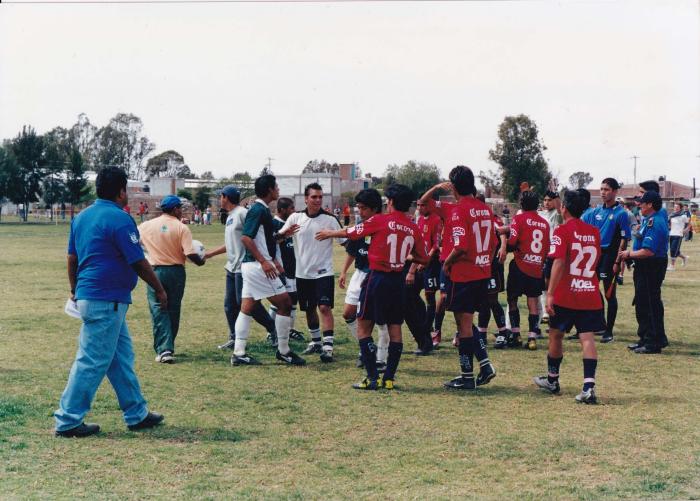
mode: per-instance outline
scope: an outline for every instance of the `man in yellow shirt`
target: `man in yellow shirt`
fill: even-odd
[[[185,263],[187,258],[199,266],[205,265],[205,259],[200,257],[192,247],[192,236],[189,228],[181,222],[182,212],[182,204],[178,196],[168,195],[161,202],[162,215],[156,218],[141,224],[138,228],[140,233],[142,246],[146,252],[146,256],[167,293],[168,303],[166,310],[161,310],[155,291],[149,286],[146,291],[153,325],[154,345],[157,363],[174,363],[174,344],[179,328],[181,304],[186,282]]]

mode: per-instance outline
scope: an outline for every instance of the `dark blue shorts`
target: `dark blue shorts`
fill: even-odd
[[[497,293],[504,291],[505,280],[504,275],[504,265],[494,258],[492,265],[492,274],[490,279],[488,282],[488,292],[492,294]]]
[[[383,272],[371,270],[362,285],[359,301],[360,305],[357,317],[364,320],[372,320],[375,324],[386,325],[402,324],[404,319],[403,308],[403,290],[405,286],[405,275],[400,272]]]
[[[606,328],[603,309],[595,310],[576,310],[555,305],[554,306],[555,315],[549,319],[549,327],[565,332],[569,331],[574,326],[578,333],[596,332],[604,331]]]
[[[426,292],[433,292],[437,291],[440,287],[440,274],[442,266],[438,259],[433,259],[426,267],[423,272],[423,285]]]
[[[670,236],[669,244],[670,254],[671,258],[677,258],[680,254],[681,245],[683,237],[681,236]]]
[[[617,258],[617,250],[609,247],[601,250],[601,256],[597,268],[597,274],[599,279],[605,281],[610,281],[614,275],[613,271],[613,267]]]
[[[543,273],[544,278],[548,280],[551,276],[552,267],[553,265],[554,259],[552,258],[547,257],[545,260],[544,269],[544,275]],[[547,289],[542,289],[545,290]]]
[[[543,278],[534,278],[522,272],[517,266],[513,259],[509,266],[509,273],[507,283],[507,299],[516,299],[524,294],[528,298],[539,297],[544,289],[544,282]]]
[[[447,276],[446,291],[446,310],[454,312],[458,312],[473,313],[478,310],[487,299],[489,279],[466,282],[452,282]]]
[[[448,276],[445,274],[443,266],[444,263],[440,262],[439,284],[439,289],[441,293],[446,293],[447,289],[447,285],[450,281]]]

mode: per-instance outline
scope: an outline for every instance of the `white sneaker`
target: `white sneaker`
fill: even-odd
[[[675,267],[670,265],[669,265],[666,270],[667,271],[675,271]]]
[[[175,360],[173,354],[169,351],[165,351],[155,357],[155,361],[161,363],[165,363],[170,364],[174,363]]]

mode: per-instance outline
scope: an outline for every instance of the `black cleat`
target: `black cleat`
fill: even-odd
[[[232,338],[223,344],[217,346],[218,349],[223,350],[230,349],[228,350],[233,350],[235,345],[235,338]]]
[[[522,347],[522,341],[521,337],[519,333],[515,332],[516,333],[510,333],[510,334],[507,339],[507,346],[510,348],[518,348]]]
[[[307,348],[303,351],[303,354],[307,355],[312,354],[321,354],[322,352],[322,345],[313,341],[308,344]]]
[[[607,343],[612,342],[614,338],[613,337],[612,333],[609,333],[607,332],[603,334],[600,341],[602,343]]]
[[[333,351],[331,350],[323,350],[320,354],[320,358],[321,362],[325,363],[329,363],[333,362]]]
[[[232,366],[251,365],[262,365],[259,361],[252,357],[246,354],[239,356],[233,354],[231,357],[230,362]]]
[[[302,332],[299,331],[294,329],[290,329],[289,336],[290,339],[296,341],[305,341],[305,338]]]
[[[504,335],[499,333],[496,338],[494,345],[495,349],[505,349],[507,346],[507,339]]]
[[[643,346],[644,345],[640,342],[636,342],[638,343],[633,343],[628,345],[627,348],[629,350],[633,351]]]
[[[289,365],[302,366],[306,365],[306,361],[301,357],[296,354],[291,350],[286,354],[283,355],[278,349],[276,352],[276,359],[281,361]]]
[[[482,386],[487,384],[496,377],[496,371],[494,366],[490,363],[480,368],[480,372],[476,379],[476,386]]]
[[[633,353],[640,354],[660,354],[661,352],[661,348],[654,347],[644,345],[646,346],[641,346],[633,351],[635,352]]]
[[[467,390],[471,391],[476,389],[476,385],[475,380],[473,377],[466,378],[461,375],[457,377],[445,383],[444,382],[444,387],[449,389],[462,390]]]
[[[76,427],[67,430],[59,431],[55,431],[55,437],[71,438],[73,437],[77,438],[81,438],[89,436],[96,434],[100,431],[100,426],[96,424],[88,424],[82,423]]]
[[[162,423],[164,419],[163,415],[153,412],[149,412],[145,418],[141,421],[133,425],[128,425],[128,430],[134,431],[146,429],[154,427]]]
[[[361,382],[352,385],[352,389],[363,390],[378,390],[378,384],[376,380],[372,381],[365,377]]]

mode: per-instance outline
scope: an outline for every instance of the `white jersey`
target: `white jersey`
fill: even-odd
[[[684,214],[680,213],[674,213],[669,217],[670,225],[670,229],[669,236],[683,236],[683,232],[685,228],[689,221],[688,217]]]
[[[241,264],[246,250],[241,241],[243,227],[245,219],[248,210],[240,206],[236,206],[229,214],[226,221],[225,234],[225,242],[227,257],[227,262],[224,269],[232,273],[240,273],[241,269]]]
[[[561,215],[557,209],[538,211],[538,215],[540,216],[548,222],[550,231],[550,241],[553,236],[555,228],[560,225],[563,221]]]
[[[314,279],[333,275],[333,239],[319,241],[315,239],[315,235],[321,230],[337,230],[341,229],[340,223],[333,215],[322,209],[317,215],[310,217],[306,211],[296,212],[290,215],[280,233],[284,232],[291,226],[295,224],[299,225],[300,229],[293,237],[296,262],[296,278],[309,279]],[[344,237],[340,242],[345,242]]]

